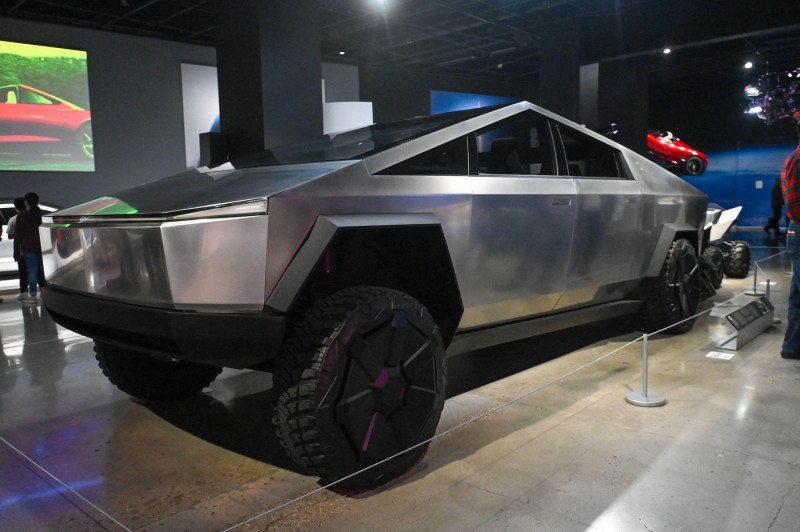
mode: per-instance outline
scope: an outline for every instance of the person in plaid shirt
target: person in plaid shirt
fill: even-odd
[[[791,258],[793,266],[793,273],[789,298],[788,324],[781,352],[782,358],[795,359],[800,359],[800,234],[797,233],[800,229],[800,144],[785,162],[781,175],[782,190],[789,220],[787,231],[786,248]],[[800,120],[797,124],[798,137],[800,137]]]

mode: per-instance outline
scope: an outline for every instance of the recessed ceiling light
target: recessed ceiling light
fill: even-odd
[[[744,66],[744,68],[749,69],[753,67],[753,63],[751,61],[747,61]]]
[[[663,53],[665,54],[669,54],[671,53],[671,49],[667,47],[668,48],[664,48]]]
[[[340,50],[339,55],[346,55],[346,52],[345,51],[341,51]]]

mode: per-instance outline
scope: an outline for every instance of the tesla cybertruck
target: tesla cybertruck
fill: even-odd
[[[105,375],[120,389],[142,400],[161,401],[196,395],[226,367],[272,371],[276,400],[271,419],[290,458],[324,482],[345,477],[412,447],[409,451],[346,480],[344,486],[373,486],[405,472],[421,459],[440,419],[446,388],[445,356],[621,315],[637,314],[644,330],[655,331],[679,322],[670,332],[689,331],[700,297],[699,259],[708,197],[667,170],[611,140],[526,102],[375,125],[273,150],[211,169],[192,170],[51,214],[41,229],[49,285],[43,301],[57,323],[94,339],[97,358]]]

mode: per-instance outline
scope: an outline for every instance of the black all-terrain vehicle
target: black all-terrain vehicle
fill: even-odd
[[[710,205],[707,214],[705,241],[701,257],[703,283],[707,292],[712,292],[721,287],[724,276],[732,278],[746,278],[749,272],[751,260],[750,246],[748,242],[740,240],[722,240],[729,229],[737,219],[742,207],[737,207],[725,210],[716,205]]]
[[[122,390],[147,401],[163,401],[196,394],[226,367],[272,371],[277,400],[272,415],[280,440],[295,463],[325,482],[340,479],[414,446],[413,450],[344,481],[347,486],[375,486],[409,469],[421,459],[440,419],[447,381],[445,356],[624,314],[637,314],[648,331],[683,322],[669,332],[688,331],[701,296],[700,259],[708,197],[681,179],[619,144],[531,104],[525,102],[372,126],[268,152],[212,169],[194,170],[63,210],[50,217],[42,232],[49,285],[43,300],[57,323],[95,339],[97,358],[107,377]]]

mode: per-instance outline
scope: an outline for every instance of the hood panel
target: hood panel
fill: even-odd
[[[262,200],[352,164],[357,161],[336,161],[320,163],[238,169],[221,167],[207,172],[191,170],[66,209],[58,212],[57,216],[103,216],[114,215],[161,216],[231,204]]]

